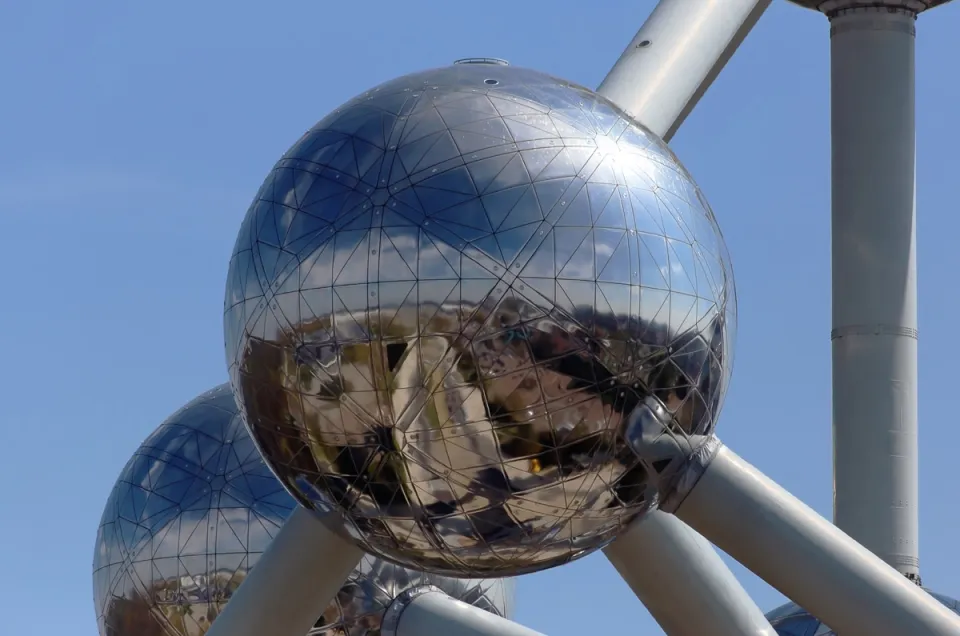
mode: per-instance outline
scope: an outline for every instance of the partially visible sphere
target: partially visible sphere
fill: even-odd
[[[902,12],[912,14],[919,13],[947,3],[951,0],[885,0],[881,4],[874,0],[855,0],[843,3],[843,9],[850,10],[872,10],[878,12],[887,12],[898,9]],[[803,7],[823,12],[832,17],[838,10],[836,0],[789,0],[793,3]]]
[[[196,398],[166,421],[146,440],[124,468],[108,500],[98,532],[94,560],[94,596],[100,636],[197,636],[205,634],[296,505],[265,465],[242,424],[227,384]],[[395,597],[413,586],[434,585],[455,598],[508,618],[513,612],[513,581],[455,579],[415,572],[369,556],[364,558],[310,632],[309,636],[379,636],[382,615]]]
[[[771,625],[779,636],[838,636],[833,630],[794,603],[790,602],[770,612],[766,616]],[[945,606],[960,616],[960,602],[945,596],[933,592],[925,588],[928,593]]]
[[[729,375],[735,319],[734,285],[724,243],[711,210],[690,175],[662,142],[609,102],[589,90],[531,70],[491,64],[463,64],[405,76],[376,87],[340,107],[307,132],[273,168],[246,215],[231,259],[225,301],[225,338],[232,385],[251,432],[274,471],[304,506],[340,510],[363,548],[400,564],[453,575],[505,575],[539,570],[585,555],[613,540],[633,519],[669,495],[699,440],[678,452],[676,439],[702,440],[712,434]]]

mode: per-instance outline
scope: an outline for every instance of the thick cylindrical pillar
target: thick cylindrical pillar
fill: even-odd
[[[598,88],[599,93],[610,99],[664,140],[669,141],[729,60],[769,5],[771,0],[661,0]]]
[[[311,512],[299,506],[288,519],[212,625],[206,636],[304,636],[339,592],[344,582],[361,560],[363,553],[359,547],[330,529]]]
[[[452,598],[435,587],[426,586],[407,590],[396,599],[386,612],[381,630],[383,636],[545,636],[540,633],[492,613]]]
[[[695,531],[674,516],[663,512],[656,511],[645,516],[603,551],[621,576],[668,636],[776,636],[774,629],[709,543]]]
[[[864,7],[834,11],[831,17],[832,189],[832,355],[833,361],[834,521],[839,528],[908,577],[918,579],[917,290],[915,224],[915,13],[904,8]]]
[[[960,619],[920,588],[728,449],[722,446],[677,511],[677,516],[781,592],[845,636],[960,636]]]

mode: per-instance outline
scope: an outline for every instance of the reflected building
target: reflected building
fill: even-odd
[[[230,387],[223,385],[198,397],[169,418],[149,436],[125,466],[107,502],[97,537],[94,561],[94,595],[100,636],[202,636],[214,621],[296,505],[264,463],[242,423]],[[414,586],[433,585],[457,599],[510,618],[513,606],[513,581],[501,580],[451,579],[410,570],[366,555],[318,621],[310,636],[378,636],[383,613],[399,593]]]

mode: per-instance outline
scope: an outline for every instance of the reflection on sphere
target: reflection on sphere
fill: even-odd
[[[224,385],[197,398],[164,422],[142,445],[123,470],[107,502],[97,537],[94,564],[94,593],[100,636],[197,636],[204,635],[296,505],[263,462],[241,422],[229,387]],[[383,613],[397,595],[412,586],[433,585],[461,600],[506,617],[512,613],[513,581],[453,579],[415,572],[367,555],[344,584],[337,597],[319,619],[309,636],[378,636]]]
[[[305,134],[274,167],[246,215],[231,260],[225,302],[225,337],[232,384],[250,429],[275,472],[305,506],[344,511],[349,530],[368,551],[406,565],[456,575],[502,575],[539,570],[582,556],[610,542],[630,521],[671,493],[690,455],[677,456],[674,438],[711,435],[729,375],[736,299],[725,247],[712,213],[691,177],[662,142],[591,91],[530,70],[470,63],[414,74],[384,84],[343,105]]]
[[[766,616],[771,625],[779,636],[838,636],[834,631],[794,603],[790,602],[770,612]],[[960,615],[960,602],[945,596],[933,592],[924,588],[928,593],[953,612]]]

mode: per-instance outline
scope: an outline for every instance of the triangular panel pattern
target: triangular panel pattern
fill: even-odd
[[[306,506],[341,508],[368,551],[412,567],[458,576],[502,576],[535,571],[583,556],[607,544],[640,515],[670,499],[711,439],[729,379],[736,317],[733,275],[717,221],[693,179],[664,144],[611,103],[584,88],[534,71],[502,65],[467,64],[417,73],[387,82],[344,104],[312,128],[278,161],[247,213],[232,257],[225,298],[225,335],[232,387],[266,461]]]

